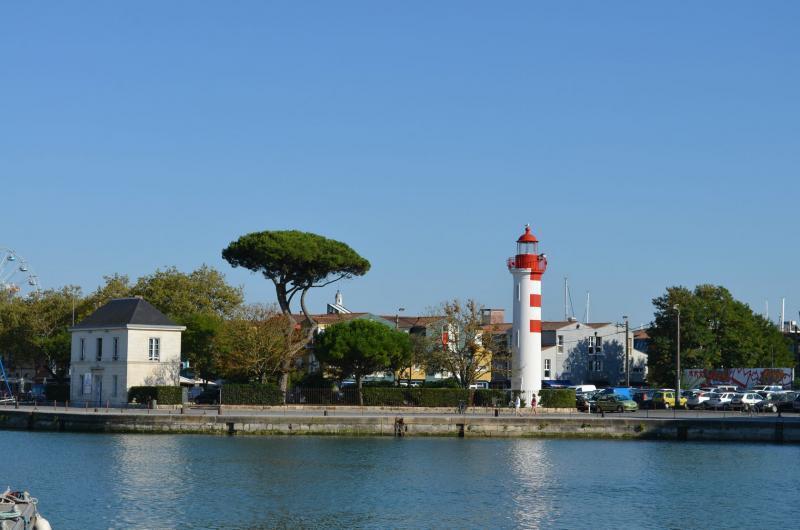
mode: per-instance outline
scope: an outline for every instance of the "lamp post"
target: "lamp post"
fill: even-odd
[[[676,410],[680,404],[680,383],[681,379],[680,374],[680,309],[677,303],[673,307],[677,313],[676,340],[676,375],[675,406]]]
[[[629,320],[627,315],[624,315],[623,318],[625,322],[625,375],[626,387],[630,387],[630,365],[629,358],[630,354],[629,349]]]

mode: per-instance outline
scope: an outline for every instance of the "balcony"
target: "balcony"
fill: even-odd
[[[544,273],[547,265],[547,258],[542,254],[521,254],[507,259],[507,265],[509,269],[529,269],[533,272]]]

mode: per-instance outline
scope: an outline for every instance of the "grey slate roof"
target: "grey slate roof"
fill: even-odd
[[[121,298],[112,300],[96,310],[90,315],[71,329],[77,329],[123,327],[129,324],[134,325],[175,326],[178,325],[167,317],[147,301],[141,298]]]

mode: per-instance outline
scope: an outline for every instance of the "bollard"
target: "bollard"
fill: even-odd
[[[106,409],[106,413],[110,412],[109,411],[109,400],[107,400]]]
[[[181,415],[185,414],[185,408],[182,404],[180,408],[180,413]]]
[[[58,409],[57,408],[57,402],[58,401],[54,400],[54,410]]]
[[[222,410],[222,406],[221,403],[218,407],[218,412],[217,410],[218,415],[222,415],[223,411]]]
[[[327,417],[328,416],[328,412],[326,408],[323,412],[323,415]]]
[[[499,410],[500,409],[496,408],[494,410],[494,417],[499,417]]]

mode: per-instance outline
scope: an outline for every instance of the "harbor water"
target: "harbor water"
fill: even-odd
[[[40,510],[56,529],[127,528],[689,528],[794,528],[800,515],[797,481],[800,476],[800,447],[762,444],[578,440],[407,438],[259,437],[184,435],[106,435],[6,431],[0,432],[2,487],[25,488],[38,498]]]

